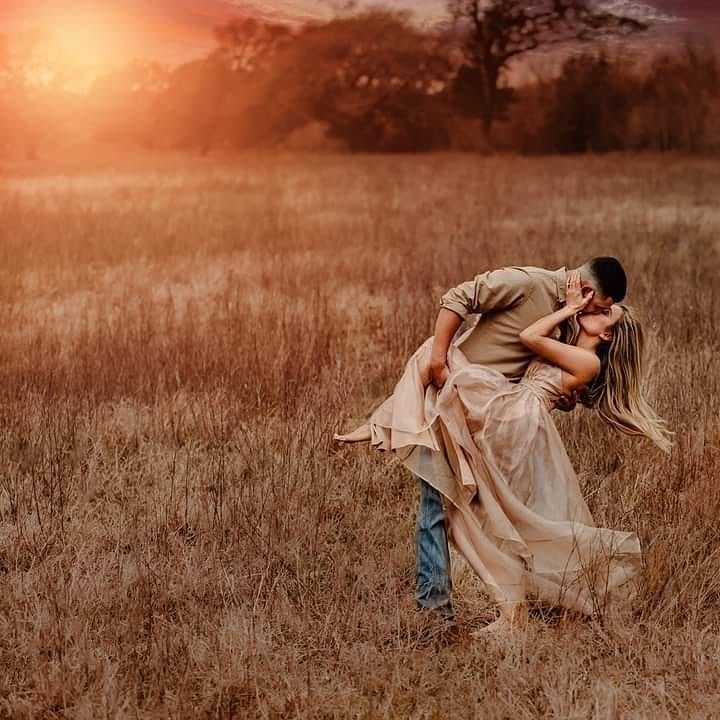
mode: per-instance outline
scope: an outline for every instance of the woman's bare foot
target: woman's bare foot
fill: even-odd
[[[333,439],[338,442],[351,443],[367,441],[371,440],[371,433],[369,424],[365,424],[360,426],[353,431],[347,434],[334,434]]]
[[[507,607],[501,607],[499,617],[494,621],[480,629],[471,633],[471,637],[480,638],[495,634],[511,632],[525,629],[528,622],[528,612],[526,603],[520,603],[511,609]]]
[[[502,615],[494,621],[476,631],[471,632],[471,636],[477,639],[495,634],[511,632],[515,627],[509,619]]]

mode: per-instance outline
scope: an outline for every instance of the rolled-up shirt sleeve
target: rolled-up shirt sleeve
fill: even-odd
[[[451,289],[443,295],[440,301],[440,307],[454,312],[464,319],[471,313],[483,313],[510,308],[523,302],[531,294],[533,285],[531,276],[523,268],[509,267],[490,271],[478,275],[472,280],[463,283]]]

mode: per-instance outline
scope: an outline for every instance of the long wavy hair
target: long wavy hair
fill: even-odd
[[[664,420],[657,415],[646,400],[642,387],[645,370],[644,353],[645,341],[644,332],[635,312],[631,307],[621,304],[624,317],[613,327],[613,340],[599,344],[597,353],[601,361],[601,369],[597,376],[580,394],[580,402],[587,407],[595,409],[603,420],[616,429],[626,434],[647,437],[665,452],[669,452],[672,446],[672,434]],[[575,344],[581,331],[580,323],[574,318],[568,322],[564,331],[564,342]]]

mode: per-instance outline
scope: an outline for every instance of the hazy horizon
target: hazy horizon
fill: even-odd
[[[151,5],[141,0],[108,0],[101,5],[87,0],[4,0],[0,9],[0,27],[9,35],[37,29],[48,33],[50,49],[69,67],[87,72],[99,73],[138,57],[175,65],[202,55],[213,46],[212,28],[244,12],[252,12],[286,21],[299,21],[331,17],[332,5],[322,0],[281,0],[271,3],[249,2],[234,2],[227,0],[159,0]],[[717,3],[706,0],[654,0],[653,4],[615,0],[609,5],[651,15],[656,9],[659,16],[674,16],[678,21],[665,24],[664,31],[679,35],[701,31],[713,35],[716,28],[720,31],[720,8]],[[395,0],[383,3],[363,2],[358,6],[379,6],[401,9],[411,9],[419,19],[432,20],[443,16],[445,4],[443,0]]]

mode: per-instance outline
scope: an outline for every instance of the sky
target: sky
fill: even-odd
[[[276,0],[270,3],[254,0],[0,0],[0,33],[15,35],[31,29],[40,29],[46,33],[53,51],[69,66],[96,72],[136,57],[154,59],[173,64],[202,55],[212,46],[212,28],[249,8],[257,14],[301,21],[305,19],[327,17],[332,13],[330,0]],[[673,23],[667,23],[668,31],[681,35],[700,28],[720,39],[720,0],[604,0],[612,5],[679,18]],[[373,3],[386,7],[412,9],[420,19],[429,20],[443,16],[444,0],[387,0]]]

